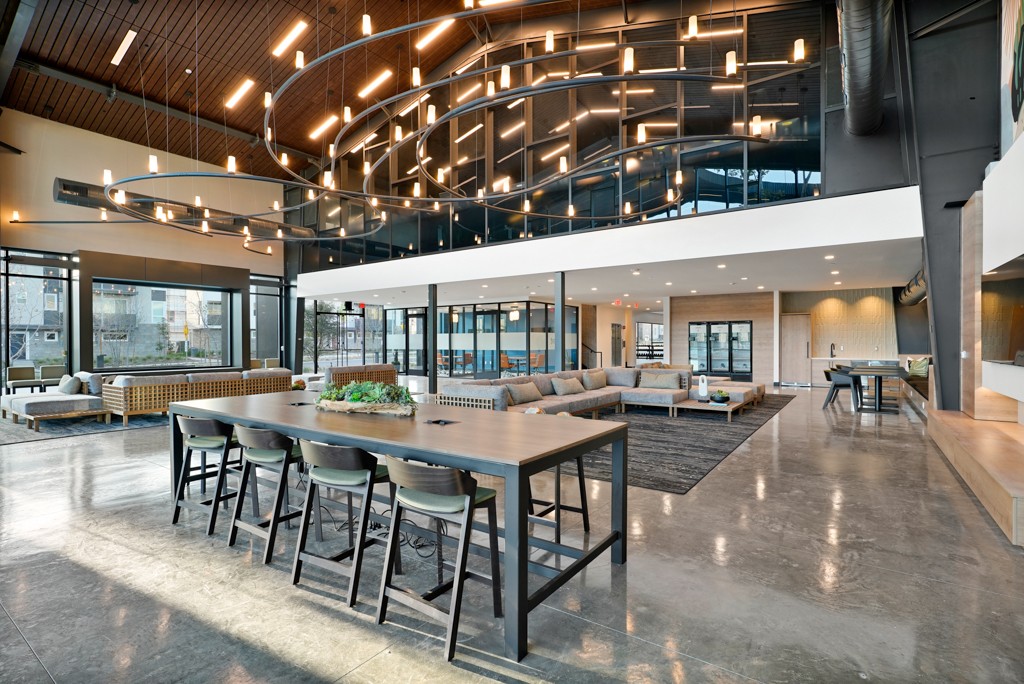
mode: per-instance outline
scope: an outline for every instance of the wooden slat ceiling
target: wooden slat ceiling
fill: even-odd
[[[236,156],[242,172],[282,176],[261,145],[161,114],[163,105],[255,134],[263,128],[262,92],[274,89],[294,72],[294,50],[303,50],[307,62],[359,36],[364,6],[378,31],[463,9],[463,0],[404,0],[325,3],[318,0],[266,0],[262,3],[221,0],[42,0],[18,57],[144,98],[155,106],[144,108],[62,80],[16,68],[2,96],[1,105],[98,133],[215,164],[224,164],[228,154]],[[310,141],[309,132],[330,112],[339,112],[343,103],[358,104],[357,91],[385,66],[400,74],[409,74],[410,52],[427,74],[475,37],[466,22],[458,22],[436,45],[420,54],[411,46],[412,39],[381,41],[346,58],[343,70],[333,59],[328,74],[304,78],[293,87],[276,113],[273,127],[276,141],[319,158],[327,141]],[[581,0],[493,14],[494,23],[618,5],[620,0]],[[280,59],[271,55],[272,48],[300,18],[310,27]],[[239,105],[229,111],[222,104],[247,77],[257,83]],[[139,33],[119,67],[109,63],[129,28]],[[375,93],[385,97],[398,91],[394,82],[388,92]]]

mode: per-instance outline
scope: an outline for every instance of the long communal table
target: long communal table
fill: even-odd
[[[295,391],[170,403],[172,497],[183,459],[183,438],[174,416],[189,416],[276,430],[297,438],[356,446],[378,453],[500,477],[504,479],[504,547],[503,559],[505,655],[518,661],[527,654],[527,614],[607,549],[614,564],[626,563],[627,461],[627,428],[624,423],[594,420],[568,420],[560,417],[420,404],[414,417],[319,412],[313,403],[316,393]],[[612,448],[612,484],[611,533],[599,540],[590,540],[585,551],[528,535],[529,476],[609,444]],[[531,546],[575,559],[564,568],[554,568],[529,559]],[[528,583],[530,571],[546,577],[547,581],[530,593]]]
[[[898,409],[891,409],[883,407],[882,398],[882,384],[883,378],[901,378],[906,379],[908,375],[906,370],[898,366],[856,366],[852,368],[845,368],[842,372],[848,375],[858,377],[874,377],[874,406],[870,410],[881,413],[899,413]],[[863,404],[859,410],[865,411]]]

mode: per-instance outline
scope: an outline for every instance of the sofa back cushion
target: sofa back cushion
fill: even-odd
[[[212,373],[191,373],[186,376],[188,381],[192,383],[220,381],[239,380],[243,377],[242,372],[214,372]]]
[[[635,387],[637,382],[638,370],[633,368],[618,367],[604,368],[608,385],[616,386]]]
[[[607,378],[606,373],[602,370],[595,370],[583,373],[582,383],[586,391],[603,388],[607,386]]]
[[[540,391],[542,395],[549,396],[554,394],[554,389],[551,380],[555,377],[555,374],[548,374],[546,373],[529,376]]]
[[[680,389],[680,376],[678,372],[662,373],[658,373],[650,371],[641,371],[639,386],[640,388],[659,389]]]
[[[281,377],[286,376],[291,377],[292,371],[286,368],[268,368],[266,369],[256,369],[243,371],[240,376],[247,379],[252,378]]]
[[[172,375],[146,376],[119,375],[114,378],[113,385],[125,387],[144,386],[171,384],[179,384],[188,382],[187,376],[182,374],[176,374]]]
[[[527,376],[514,376],[503,378],[495,379],[491,381],[491,385],[518,385],[530,383],[532,382],[531,378]]]
[[[82,383],[80,379],[67,374],[64,374],[57,386],[58,392],[65,394],[80,394]]]
[[[82,392],[92,395],[102,395],[103,375],[81,371],[74,375],[81,381],[83,387]]]
[[[525,383],[511,383],[504,385],[509,394],[511,399],[510,404],[514,405],[539,401],[543,398],[540,391],[533,382],[528,381]]]
[[[567,370],[554,373],[555,377],[562,379],[567,379],[574,378],[581,381],[582,385],[582,378],[584,371],[582,370]]]
[[[583,393],[585,389],[579,379],[574,377],[569,379],[558,378],[554,378],[552,382],[556,395],[561,396]]]

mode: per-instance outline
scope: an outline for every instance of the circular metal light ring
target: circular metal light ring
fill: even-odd
[[[126,204],[118,204],[113,197],[115,191],[131,184],[144,181],[179,179],[184,178],[214,178],[230,180],[242,180],[311,189],[310,184],[255,175],[212,172],[168,172],[133,176],[117,180],[104,187],[105,196],[118,212],[148,223],[171,227],[204,236],[221,235],[219,236],[242,237],[241,233],[211,226],[209,231],[204,232],[195,224],[182,221],[161,221]],[[207,219],[203,218],[192,219],[198,222],[205,220],[209,223],[257,219],[273,214],[299,209],[314,203],[329,193],[321,193],[314,199],[299,204],[268,211],[249,214],[235,213],[230,219],[225,217]],[[339,237],[293,236],[284,236],[280,238],[264,236],[249,237],[253,240],[298,241],[333,240]],[[137,203],[158,203],[164,201],[148,197],[133,201]],[[296,230],[310,230],[307,228],[291,224],[282,224]],[[377,231],[379,227],[370,232],[360,233],[348,237],[363,237]]]

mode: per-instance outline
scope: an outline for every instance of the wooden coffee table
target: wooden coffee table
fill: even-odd
[[[740,402],[730,401],[722,404],[718,404],[709,402],[702,402],[692,399],[687,399],[673,405],[670,409],[670,416],[677,416],[680,409],[687,410],[709,411],[725,413],[727,416],[727,421],[732,422],[733,413],[737,411],[741,413],[747,406],[749,402]]]

